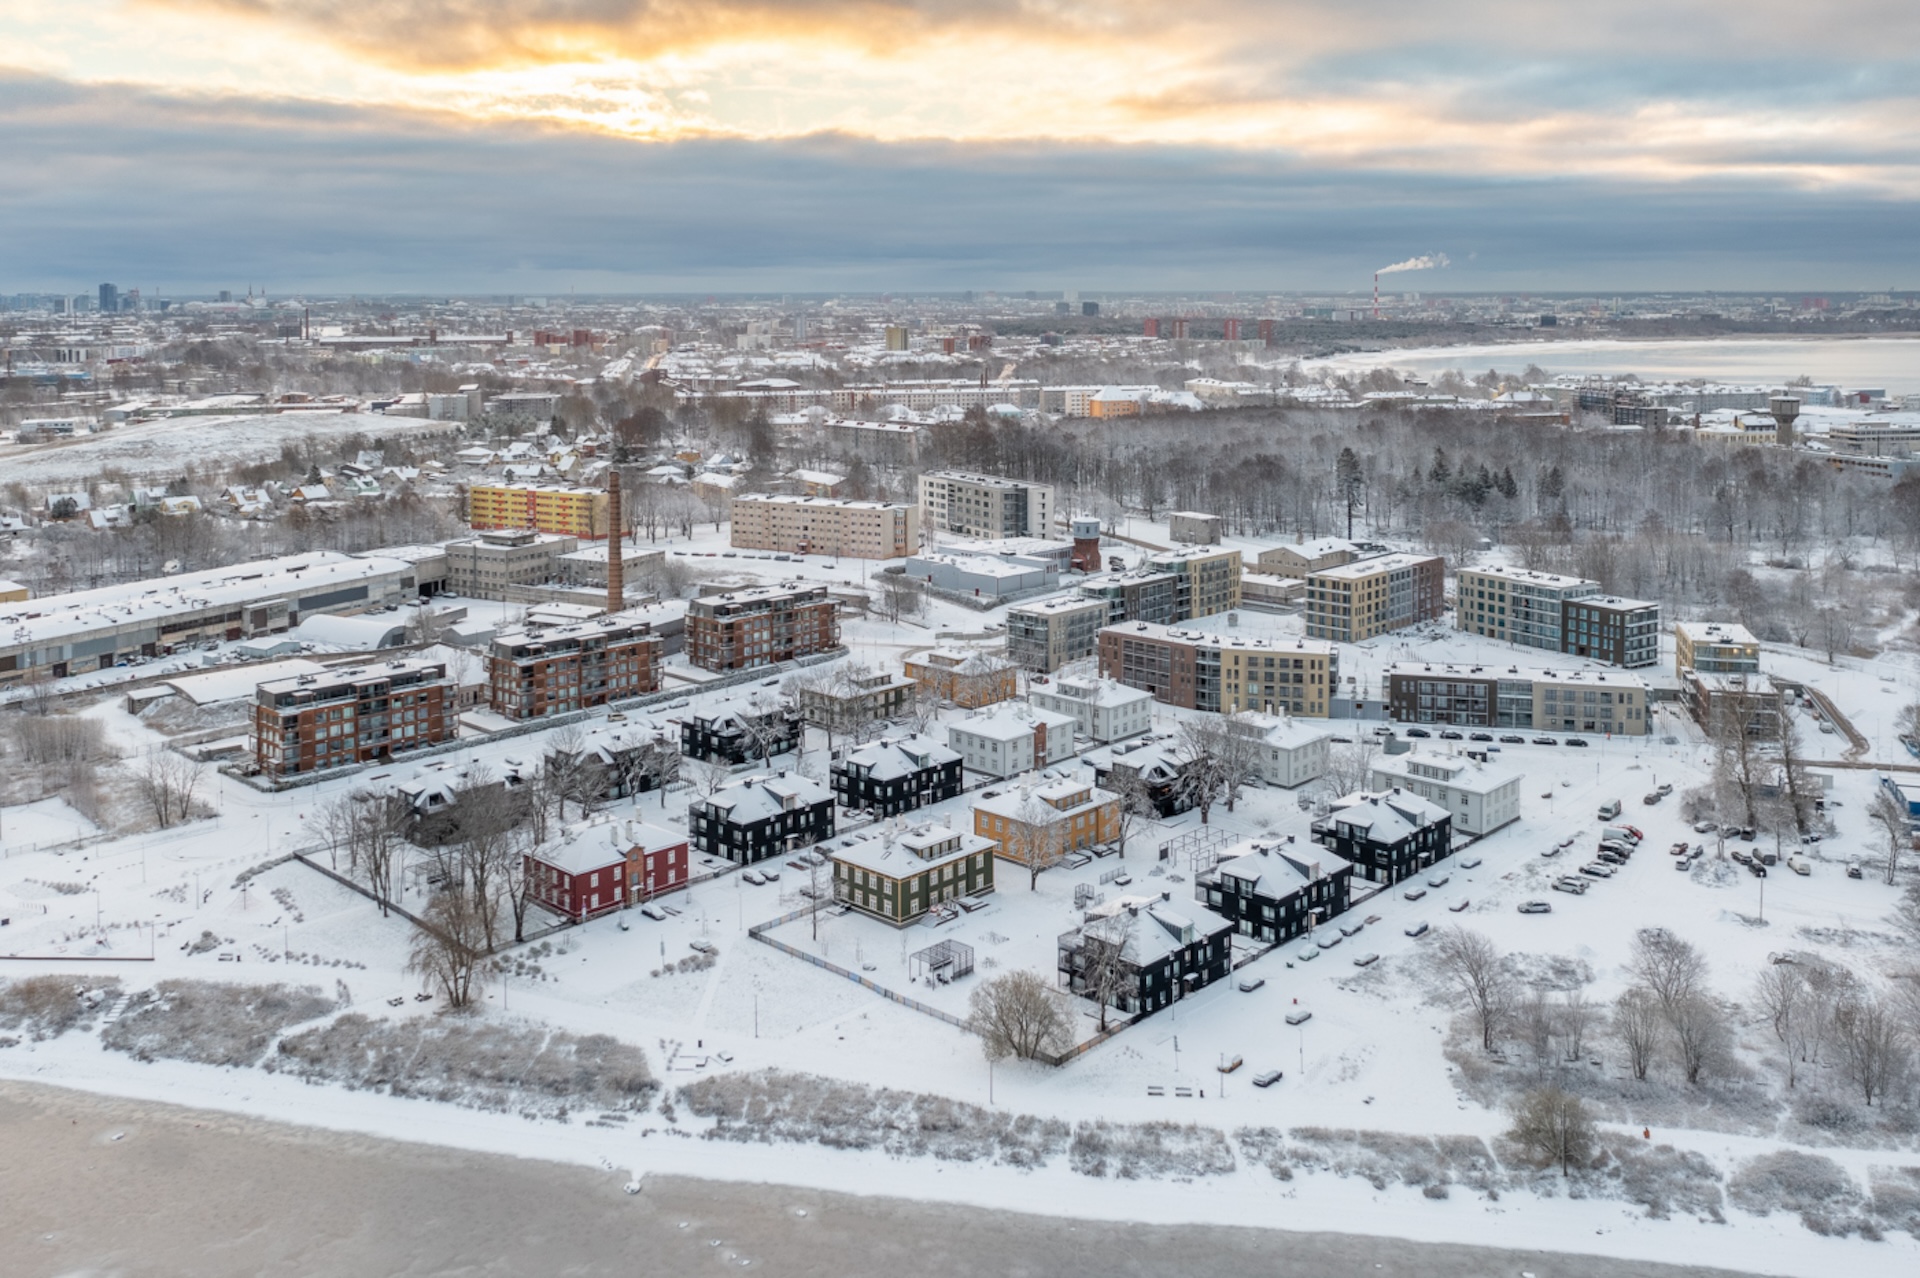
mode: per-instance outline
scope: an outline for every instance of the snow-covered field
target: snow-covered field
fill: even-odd
[[[1422,876],[1447,879],[1416,902],[1396,888],[1354,912],[1380,921],[1308,962],[1294,941],[1235,974],[1267,982],[1250,994],[1224,981],[1129,1029],[1063,1069],[987,1063],[972,1037],[750,939],[746,929],[795,907],[796,871],[760,887],[729,874],[669,899],[679,913],[660,923],[635,912],[599,920],[513,952],[515,973],[485,989],[481,1018],[611,1036],[643,1047],[667,1090],[701,1078],[774,1069],[1074,1123],[1174,1121],[1218,1130],[1237,1155],[1232,1172],[1128,1181],[1084,1175],[1062,1158],[1030,1170],[849,1150],[667,1138],[706,1125],[685,1113],[610,1127],[501,1115],[178,1061],[139,1062],[82,1032],[0,1048],[0,1075],[444,1144],[616,1167],[885,1193],[1111,1219],[1261,1223],[1717,1265],[1753,1272],[1907,1274],[1920,1262],[1920,1239],[1890,1231],[1883,1242],[1817,1236],[1786,1211],[1762,1217],[1728,1206],[1724,1225],[1681,1212],[1664,1221],[1623,1200],[1519,1191],[1427,1198],[1417,1188],[1301,1171],[1279,1181],[1235,1133],[1247,1128],[1319,1128],[1497,1138],[1509,1117],[1480,1103],[1449,1051],[1453,1014],[1435,1002],[1428,957],[1434,937],[1407,937],[1413,924],[1465,924],[1537,965],[1554,956],[1591,974],[1588,996],[1604,1002],[1626,986],[1624,966],[1636,929],[1663,926],[1703,949],[1718,993],[1743,1002],[1772,952],[1810,950],[1868,974],[1888,971],[1900,955],[1883,921],[1896,892],[1873,877],[1846,879],[1841,864],[1884,845],[1868,818],[1873,772],[1831,769],[1836,833],[1813,850],[1809,878],[1778,872],[1763,884],[1745,874],[1676,873],[1664,847],[1686,837],[1677,797],[1643,808],[1639,796],[1664,781],[1681,793],[1705,780],[1709,761],[1695,731],[1664,708],[1654,736],[1567,747],[1506,746],[1502,759],[1525,774],[1521,818]],[[0,941],[7,977],[52,972],[142,989],[164,979],[347,986],[351,1011],[375,1017],[433,1016],[406,964],[409,925],[297,863],[236,876],[295,847],[317,847],[320,808],[358,782],[350,776],[274,796],[222,777],[207,792],[217,815],[189,826],[55,851],[12,851],[68,826],[47,804],[5,811],[0,901],[16,903]],[[1073,923],[1072,885],[1116,866],[1104,859],[1083,870],[1052,870],[1031,893],[1022,869],[1003,863],[990,907],[949,927],[894,930],[853,915],[787,924],[781,939],[959,1014],[973,985],[1018,966],[1052,975],[1054,937]],[[1749,1158],[1810,1137],[1775,1105],[1693,1103],[1679,1086],[1661,1085],[1641,1108],[1609,1107],[1603,1129],[1700,1154],[1724,1175]],[[1769,669],[1819,683],[1890,761],[1906,757],[1893,738],[1893,711],[1913,698],[1914,668],[1897,659],[1829,668],[1815,657],[1768,652]],[[1547,890],[1593,840],[1598,804],[1619,797],[1648,837],[1640,856],[1580,897]],[[853,659],[889,665],[942,631],[979,632],[995,617],[937,601],[914,622],[847,621]],[[1485,642],[1437,629],[1342,653],[1342,670],[1375,682],[1389,659],[1500,659]],[[1186,866],[1155,864],[1154,848],[1199,822],[1193,812],[1138,833],[1126,856],[1134,886],[1192,900]],[[1230,830],[1306,836],[1308,820],[1293,791],[1255,789],[1212,822]],[[981,971],[953,987],[909,985],[904,955],[948,936],[974,944]],[[702,578],[858,581],[860,565],[727,559],[694,560]],[[1854,1147],[1838,1136],[1817,1143],[1865,1189],[1874,1168],[1920,1164],[1910,1136],[1871,1134]],[[1769,1096],[1771,1040],[1746,1012],[1737,1035],[1746,1096]],[[687,790],[615,806],[614,812],[684,829]],[[521,738],[465,745],[448,765],[531,757],[538,743]],[[114,701],[95,709],[117,741],[147,735]],[[1241,614],[1242,629],[1292,634],[1298,619]],[[718,948],[711,967],[677,971],[696,940]],[[1610,1051],[1569,1067],[1613,1078],[1623,1070]],[[1845,740],[1809,733],[1811,752],[1837,758]],[[805,767],[824,776],[824,740],[815,733]],[[1570,836],[1584,845],[1554,860],[1539,854]],[[1516,904],[1549,898],[1552,914],[1519,915]],[[1285,1077],[1265,1090],[1248,1081],[1269,1068]]]

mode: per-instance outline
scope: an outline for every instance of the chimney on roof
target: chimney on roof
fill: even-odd
[[[609,466],[607,486],[609,513],[608,559],[607,564],[608,597],[607,610],[610,614],[624,610],[623,544],[624,540],[624,515],[619,471],[617,466]]]

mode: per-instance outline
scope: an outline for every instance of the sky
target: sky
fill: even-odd
[[[1381,265],[1443,253],[1450,265],[1393,280],[1429,292],[1920,288],[1920,6],[1904,0],[1604,0],[1181,0],[0,0],[0,291],[81,291],[104,279],[166,295],[259,284],[279,293],[993,289],[1365,291]]]

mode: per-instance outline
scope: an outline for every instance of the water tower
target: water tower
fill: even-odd
[[[1791,447],[1794,442],[1794,423],[1801,411],[1802,401],[1799,397],[1781,393],[1770,395],[1768,410],[1777,425],[1776,443],[1783,447]]]
[[[1070,522],[1073,544],[1070,560],[1070,568],[1089,573],[1098,573],[1101,569],[1100,538],[1100,522],[1097,517],[1086,515],[1075,515]]]

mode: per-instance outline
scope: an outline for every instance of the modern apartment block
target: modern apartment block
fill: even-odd
[[[1173,574],[1176,579],[1176,621],[1213,615],[1239,607],[1241,602],[1241,575],[1245,560],[1239,550],[1197,546],[1182,550],[1156,553],[1148,556],[1147,567],[1152,571]]]
[[[1657,665],[1659,660],[1660,604],[1605,595],[1570,601],[1564,605],[1563,652],[1630,669]]]
[[[261,772],[274,777],[303,775],[335,767],[383,760],[406,751],[451,739],[455,733],[454,682],[448,678],[444,662],[395,661],[262,682],[256,688],[252,730],[254,762]]]
[[[1745,627],[1736,623],[1718,622],[1681,622],[1674,625],[1676,674],[1684,678],[1690,671],[1705,674],[1758,674],[1760,670],[1760,645],[1754,635]]]
[[[941,471],[922,474],[918,482],[918,499],[923,525],[927,530],[991,539],[1030,536],[1052,536],[1055,495],[1054,487],[995,476],[954,471]]]
[[[754,493],[734,496],[730,509],[731,545],[735,548],[882,560],[906,557],[920,550],[919,507],[911,505],[782,494]]]
[[[1090,576],[1074,585],[1074,592],[1084,599],[1100,599],[1108,605],[1107,625],[1137,620],[1166,625],[1184,619],[1181,607],[1183,577],[1170,572],[1137,569]]]
[[[602,705],[610,701],[655,692],[659,687],[664,642],[646,622],[625,621],[618,614],[570,625],[511,631],[495,636],[489,651],[489,708],[510,719],[529,719]]]
[[[1471,727],[1595,732],[1637,736],[1650,732],[1648,687],[1644,679],[1620,672],[1453,666],[1427,663],[1398,663],[1388,668],[1387,689],[1390,717],[1397,722]]]
[[[1444,560],[1438,556],[1391,554],[1360,560],[1307,574],[1305,629],[1309,639],[1354,643],[1440,617],[1444,610]]]
[[[578,537],[543,533],[526,528],[484,532],[474,537],[446,543],[447,588],[471,598],[498,600],[506,598],[508,587],[546,583],[560,577],[565,558],[578,550]]]
[[[1006,619],[1008,660],[1028,670],[1047,674],[1070,662],[1095,653],[1101,629],[1108,624],[1109,606],[1105,600],[1064,597],[1009,607]]]
[[[1456,628],[1477,635],[1554,652],[1563,652],[1563,605],[1568,601],[1602,594],[1601,584],[1596,581],[1497,565],[1457,570]]]
[[[1285,841],[1245,840],[1224,850],[1214,865],[1195,876],[1195,899],[1232,922],[1239,934],[1275,944],[1296,938],[1346,912],[1349,905],[1353,866],[1318,845],[1298,845],[1288,835]]]
[[[699,598],[688,604],[686,619],[686,648],[692,665],[709,670],[747,669],[791,660],[836,647],[840,637],[836,603],[829,597],[825,586],[790,585],[759,587]]]
[[[1311,640],[1285,640],[1210,634],[1139,622],[1105,628],[1099,635],[1100,674],[1134,688],[1143,689],[1165,704],[1224,713],[1286,711],[1297,716],[1325,718],[1338,677],[1337,653],[1330,643]]]
[[[1604,595],[1600,582],[1503,566],[1459,569],[1456,602],[1456,627],[1469,633],[1568,655],[1587,657],[1631,669],[1658,663],[1659,605]]]
[[[474,530],[529,529],[593,540],[606,538],[610,530],[608,496],[605,490],[555,486],[479,484],[468,489],[468,523]]]

